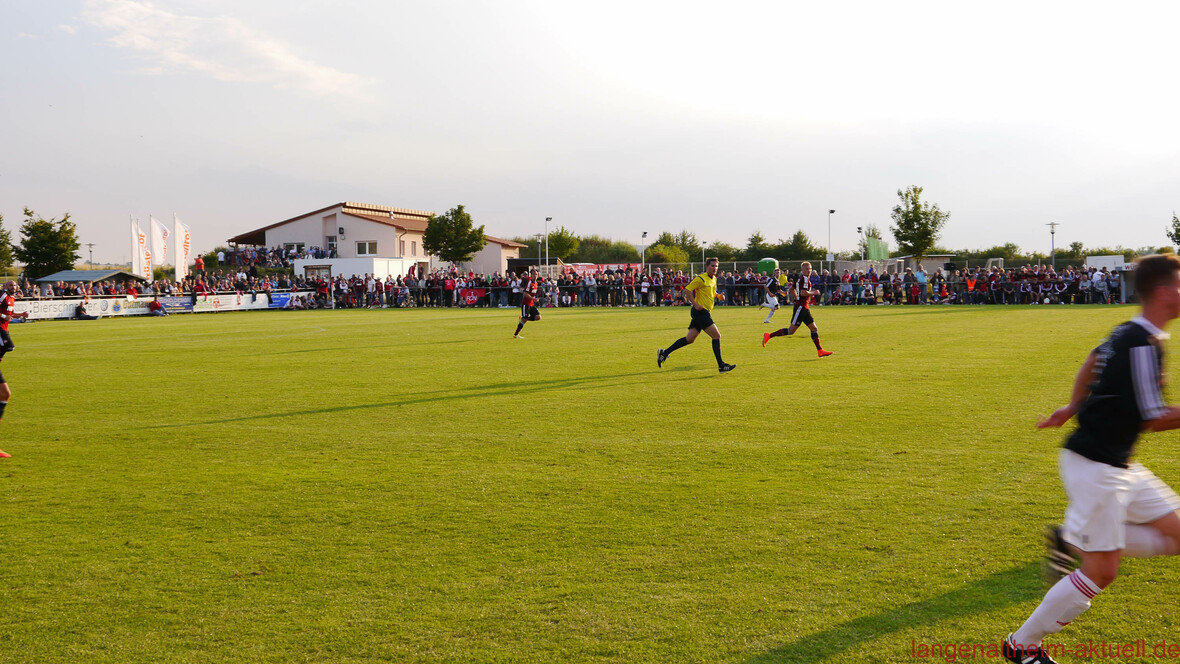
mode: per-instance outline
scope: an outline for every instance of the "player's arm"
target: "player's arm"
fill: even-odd
[[[1048,417],[1037,424],[1037,428],[1060,427],[1070,420],[1078,411],[1090,392],[1090,387],[1095,377],[1094,369],[1097,359],[1096,353],[1092,350],[1076,376],[1070,401],[1068,404],[1058,409]]]
[[[693,290],[693,284],[697,282],[694,277],[694,280],[684,287],[683,292],[686,302],[691,306],[695,308],[702,308],[695,302],[695,290]]]

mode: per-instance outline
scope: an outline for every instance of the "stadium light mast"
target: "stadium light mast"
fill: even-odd
[[[648,234],[645,230],[641,235],[641,274],[645,273],[645,251],[646,247],[645,240]]]
[[[866,254],[867,244],[864,239],[863,232],[863,227],[857,227],[857,232],[859,236],[861,236],[862,261],[866,260]]]
[[[95,243],[86,243],[87,248],[88,246],[89,256],[88,269],[93,270],[93,248],[95,245]]]
[[[548,240],[549,240],[547,228],[548,223],[552,221],[552,217],[545,217],[545,259],[546,269],[548,269],[550,257],[549,256],[549,245]]]
[[[542,255],[541,248],[541,242],[542,234],[534,234],[534,236],[537,240],[538,246],[537,245],[538,253],[538,275],[540,274],[541,268]]]
[[[831,215],[837,211],[833,209],[829,209],[828,218],[828,235],[827,252],[830,262],[833,256],[832,252],[831,241]]]
[[[1055,273],[1055,232],[1056,226],[1060,225],[1060,222],[1052,222],[1045,224],[1050,227],[1051,239],[1051,268]]]

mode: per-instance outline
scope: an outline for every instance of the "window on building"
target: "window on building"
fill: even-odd
[[[357,251],[357,256],[375,256],[377,253],[377,245],[376,241],[362,241],[356,243]]]
[[[405,241],[400,239],[399,244],[399,255],[404,256],[405,252]]]
[[[411,244],[411,254],[412,256],[416,256],[416,241],[412,241]]]
[[[301,242],[296,243],[284,243],[283,246],[285,252],[289,255],[291,255],[293,249],[295,255],[301,254],[305,248],[305,243]]]

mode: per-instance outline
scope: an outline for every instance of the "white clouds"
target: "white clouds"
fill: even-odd
[[[153,74],[186,71],[208,76],[217,80],[268,84],[281,88],[290,88],[321,95],[340,95],[356,99],[367,98],[371,83],[368,79],[314,63],[299,57],[291,47],[255,30],[237,19],[225,16],[209,18],[175,14],[158,8],[149,2],[133,0],[88,0],[84,13],[85,20],[92,26],[114,33],[108,42],[113,46],[134,51],[148,63],[143,72]]]
[[[74,35],[77,31],[77,27],[72,25],[63,24],[56,26],[56,29],[70,35]]]

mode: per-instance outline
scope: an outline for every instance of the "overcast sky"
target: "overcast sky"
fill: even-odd
[[[97,0],[40,2],[0,0],[0,214],[15,237],[25,205],[48,218],[69,212],[98,261],[126,261],[128,217],[171,219],[174,212],[192,227],[197,250],[206,250],[239,233],[346,200],[442,212],[462,203],[490,235],[513,236],[540,232],[546,215],[580,235],[595,233],[638,244],[640,232],[688,229],[704,240],[742,245],[755,229],[773,241],[803,229],[818,246],[827,244],[829,208],[833,249],[853,249],[858,225],[887,227],[898,189],[914,183],[952,215],[939,244],[974,249],[1009,241],[1047,253],[1049,222],[1058,221],[1057,244],[1159,246],[1180,198],[1179,2],[739,2],[349,1]]]

